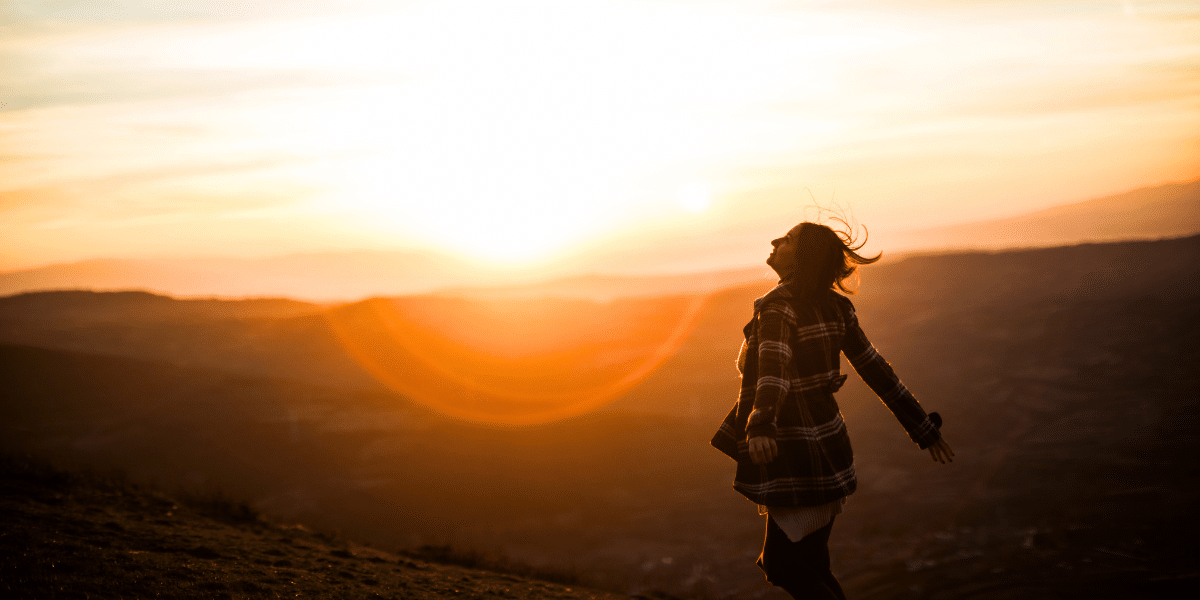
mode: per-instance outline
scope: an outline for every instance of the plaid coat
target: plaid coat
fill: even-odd
[[[850,495],[856,488],[853,454],[844,421],[833,395],[847,378],[839,372],[839,353],[844,353],[852,366],[895,416],[922,450],[940,438],[937,428],[881,355],[874,349],[859,326],[851,300],[830,290],[827,302],[811,302],[795,297],[787,285],[782,283],[754,303],[754,318],[745,326],[746,352],[740,397],[711,441],[712,445],[738,462],[733,487],[755,503],[770,506],[817,506]],[[749,456],[747,438],[757,436],[773,437],[780,454],[768,465],[754,465]]]

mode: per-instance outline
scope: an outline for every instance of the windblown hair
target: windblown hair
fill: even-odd
[[[873,263],[881,259],[882,253],[870,258],[862,256],[857,252],[866,244],[866,235],[860,243],[853,235],[854,228],[841,218],[833,218],[834,222],[841,224],[845,230],[835,230],[829,226],[810,222],[801,222],[796,247],[797,270],[790,279],[790,283],[800,295],[811,298],[820,298],[820,292],[831,290],[835,287],[845,293],[851,294],[855,292],[845,286],[845,280],[855,273],[858,266]]]

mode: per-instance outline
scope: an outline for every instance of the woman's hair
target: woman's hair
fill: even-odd
[[[790,279],[793,286],[804,296],[816,298],[819,292],[832,290],[835,286],[844,293],[855,293],[844,285],[844,281],[856,271],[857,266],[874,263],[882,257],[881,253],[868,259],[857,252],[866,244],[866,237],[859,243],[853,235],[853,228],[843,219],[834,217],[833,221],[844,226],[845,231],[835,230],[829,226],[810,222],[801,222],[796,247],[797,268]]]

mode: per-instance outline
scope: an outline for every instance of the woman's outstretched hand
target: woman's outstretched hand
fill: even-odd
[[[778,453],[778,449],[775,439],[767,436],[757,436],[748,439],[749,452],[753,462],[756,464],[764,465],[769,463],[775,458]]]
[[[946,442],[944,438],[940,438],[928,447],[928,449],[934,461],[944,464],[953,461],[954,452]]]

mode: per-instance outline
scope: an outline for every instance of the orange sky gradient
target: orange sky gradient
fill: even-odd
[[[575,260],[581,270],[637,271],[642,261],[587,263],[588,254],[617,244],[644,247],[662,269],[720,268],[762,263],[770,240],[807,215],[805,205],[838,203],[874,231],[897,231],[1006,216],[1200,175],[1200,2],[863,1],[791,2],[652,1],[230,2],[0,2],[0,271],[96,257],[260,256],[352,249],[427,250],[510,264],[544,265]]]

